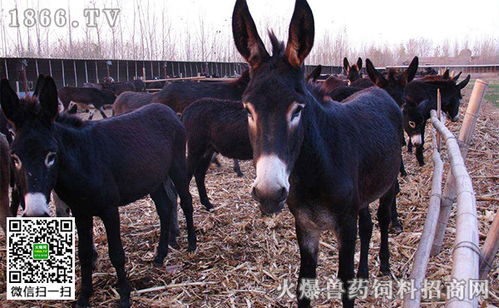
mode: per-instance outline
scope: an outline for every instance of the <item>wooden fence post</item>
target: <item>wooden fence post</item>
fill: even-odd
[[[458,140],[463,160],[465,160],[470,142],[474,132],[485,92],[488,84],[484,81],[477,79],[474,86],[465,115]],[[445,232],[453,203],[456,201],[457,194],[456,183],[452,170],[450,170],[447,175],[441,202],[440,207],[440,212],[431,254],[433,256],[437,255],[442,249]]]
[[[480,273],[479,277],[483,280],[487,279],[488,272],[491,270],[495,255],[499,249],[499,209],[496,213],[494,220],[490,228],[486,239],[481,251]]]

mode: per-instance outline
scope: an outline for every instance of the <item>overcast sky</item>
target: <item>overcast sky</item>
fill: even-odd
[[[329,0],[308,0],[315,16],[317,38],[325,32],[337,32],[345,30],[350,41],[358,45],[369,42],[396,44],[403,42],[409,38],[426,38],[436,42],[446,40],[475,40],[485,38],[494,38],[499,45],[499,0],[483,0],[479,1],[459,0],[420,0],[416,1],[394,0],[351,0],[347,1]],[[133,17],[134,6],[138,3],[147,11],[159,14],[165,7],[165,13],[170,22],[173,32],[197,31],[200,19],[204,20],[206,31],[220,31],[222,35],[231,36],[230,23],[234,0],[143,0],[139,1],[95,0],[97,8],[121,7],[121,11],[117,21],[127,26]],[[268,27],[276,29],[278,33],[285,33],[291,16],[294,4],[294,0],[248,0],[248,5],[261,33]],[[52,13],[58,8],[70,8],[72,19],[84,20],[82,14],[83,8],[90,6],[91,1],[41,0],[0,0],[3,8],[4,22],[8,20],[8,11],[12,9],[17,1],[20,13],[27,7],[52,9]],[[66,30],[52,26],[51,31],[56,35],[66,35]],[[15,40],[16,28],[7,28],[7,36]],[[72,33],[76,37],[84,35],[81,26]],[[158,16],[157,23],[162,22]]]

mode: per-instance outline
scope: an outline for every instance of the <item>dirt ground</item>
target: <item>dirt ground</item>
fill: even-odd
[[[206,182],[209,195],[216,209],[208,213],[200,204],[194,180],[191,184],[195,210],[194,216],[198,239],[198,248],[195,253],[187,254],[185,222],[180,212],[181,224],[180,250],[172,250],[166,259],[164,268],[154,268],[152,262],[159,235],[159,221],[152,201],[147,197],[121,209],[122,237],[127,259],[126,267],[133,290],[132,299],[134,307],[295,307],[295,300],[285,294],[281,296],[282,286],[287,282],[294,294],[299,265],[299,255],[292,216],[287,209],[277,217],[263,219],[256,204],[250,197],[249,188],[255,175],[251,162],[242,162],[241,166],[245,176],[239,179],[232,171],[230,160],[222,158],[222,168],[212,167],[208,173]],[[400,179],[401,192],[398,198],[398,207],[404,229],[400,235],[390,235],[391,267],[394,284],[401,279],[407,279],[423,227],[428,203],[432,169],[429,132],[425,145],[425,166],[420,169],[413,154],[404,152],[404,158],[409,176]],[[468,170],[472,178],[476,195],[481,245],[499,207],[499,109],[488,101],[482,110],[467,161]],[[115,272],[107,255],[107,245],[103,224],[95,218],[94,235],[100,258],[99,265],[93,276],[94,295],[91,300],[93,307],[114,307],[118,298],[114,285],[116,281]],[[338,262],[337,244],[332,233],[327,232],[322,234],[319,260],[320,264],[317,271],[321,287],[325,287],[328,279],[336,277]],[[445,247],[439,256],[431,258],[428,270],[428,279],[448,281],[452,263],[451,255],[455,232],[454,209],[446,236]],[[71,302],[7,302],[5,292],[5,236],[0,234],[0,307],[70,307]],[[481,302],[481,307],[499,306],[498,257],[489,276],[490,297]],[[369,259],[371,281],[377,278],[379,266],[378,257],[380,238],[375,216],[372,216],[375,224]],[[401,307],[401,299],[375,299],[371,294],[368,299],[356,301],[356,307]],[[324,294],[313,304],[320,307],[339,307],[340,301],[328,300]],[[444,307],[444,290],[441,300],[424,303],[424,307]],[[466,88],[462,109],[463,115],[471,92],[472,84]],[[447,123],[455,134],[459,131],[461,123]],[[498,80],[499,76],[486,75],[482,78]],[[374,215],[378,204],[372,204],[371,210]],[[360,256],[357,247],[356,264]],[[445,170],[450,170],[447,163]]]

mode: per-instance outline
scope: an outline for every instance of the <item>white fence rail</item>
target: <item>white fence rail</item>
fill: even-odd
[[[418,248],[415,254],[410,279],[414,280],[416,292],[414,297],[409,293],[405,294],[404,303],[404,308],[415,308],[421,306],[421,296],[422,284],[425,278],[430,256],[438,254],[442,249],[445,232],[453,204],[457,201],[456,216],[456,231],[452,254],[452,267],[451,278],[453,282],[465,281],[463,296],[447,298],[446,307],[455,308],[472,308],[478,307],[478,298],[472,293],[470,281],[484,279],[489,270],[494,257],[499,247],[498,238],[499,220],[496,216],[483,249],[480,252],[476,200],[471,179],[465,165],[465,160],[468,148],[472,138],[485,92],[488,84],[481,80],[477,80],[475,84],[460,132],[459,140],[448,130],[444,123],[446,119],[440,120],[436,110],[431,110],[433,161],[434,165],[431,195],[425,225]],[[439,143],[440,135],[444,139],[450,163],[451,169],[447,176],[444,191],[442,196],[443,163],[439,151]]]

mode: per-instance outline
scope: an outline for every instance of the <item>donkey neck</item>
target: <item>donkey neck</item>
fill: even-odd
[[[55,123],[54,134],[59,146],[58,157],[59,155],[58,168],[58,175],[56,185],[56,189],[61,187],[68,188],[74,185],[80,185],[83,189],[87,183],[100,168],[93,168],[99,164],[99,150],[94,144],[90,127],[93,123],[86,124],[81,127],[73,127],[65,124]]]
[[[293,174],[306,181],[312,186],[322,181],[324,176],[330,177],[332,170],[338,168],[331,159],[331,142],[336,142],[336,125],[333,114],[326,109],[331,108],[338,108],[337,103],[325,103],[324,105],[319,102],[310,94],[308,104],[304,111],[302,122],[304,130],[304,138],[297,161],[296,161]]]

